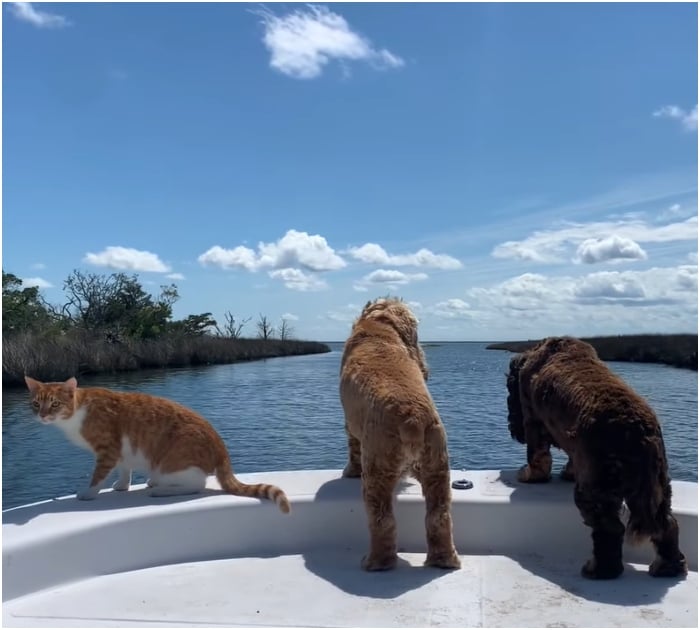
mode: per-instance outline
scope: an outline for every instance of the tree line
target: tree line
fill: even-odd
[[[107,338],[116,341],[130,339],[154,339],[168,333],[194,336],[211,335],[236,339],[242,338],[244,329],[253,317],[237,319],[230,311],[226,312],[221,327],[210,312],[192,314],[180,320],[173,319],[173,306],[180,296],[175,284],[161,285],[159,295],[153,296],[144,289],[136,275],[117,273],[102,275],[74,270],[63,283],[65,301],[60,304],[52,304],[45,300],[37,286],[24,286],[22,279],[2,270],[3,336],[30,331],[48,334],[59,334],[72,329],[103,333]],[[255,326],[257,338],[286,340],[294,338],[294,330],[288,319],[282,318],[277,327],[266,315],[260,314]]]
[[[3,386],[22,384],[24,373],[46,380],[64,379],[71,375],[89,374],[154,367],[168,367],[223,363],[279,356],[330,351],[327,345],[315,342],[295,340],[293,327],[285,317],[276,325],[267,315],[259,314],[251,336],[244,335],[253,317],[237,318],[228,310],[221,325],[209,312],[193,314],[177,320],[173,315],[173,306],[180,297],[176,284],[162,285],[156,295],[146,291],[136,275],[117,273],[103,275],[74,270],[63,283],[64,298],[58,305],[47,301],[38,287],[25,285],[21,278],[2,270]]]

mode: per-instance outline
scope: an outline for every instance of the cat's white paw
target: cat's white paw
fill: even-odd
[[[127,482],[120,479],[116,481],[112,484],[112,489],[116,491],[128,491],[130,487],[130,483],[127,479]]]
[[[76,495],[78,500],[94,500],[97,496],[100,490],[96,487],[90,487],[77,491]]]

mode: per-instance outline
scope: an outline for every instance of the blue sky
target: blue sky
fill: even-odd
[[[174,281],[180,293],[175,316],[210,311],[221,321],[226,310],[240,317],[288,318],[298,337],[342,341],[364,302],[380,295],[399,294],[415,308],[423,340],[479,340],[533,338],[553,334],[601,334],[697,331],[697,7],[694,3],[610,4],[118,4],[4,3],[2,8],[3,268],[41,287],[48,300],[61,302],[63,281],[72,270],[137,273],[149,291]]]

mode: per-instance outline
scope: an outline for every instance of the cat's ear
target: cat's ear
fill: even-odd
[[[40,388],[41,384],[40,382],[26,375],[25,376],[25,382],[28,388],[31,393],[34,393]]]
[[[65,381],[64,385],[72,392],[74,392],[77,387],[77,381],[75,377],[72,377]]]

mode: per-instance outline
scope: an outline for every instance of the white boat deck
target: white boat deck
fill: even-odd
[[[697,541],[697,483],[674,482],[674,511],[681,526],[681,546],[693,571],[684,579],[650,578],[646,569],[654,554],[650,545],[625,549],[626,572],[616,581],[590,581],[579,576],[580,566],[591,554],[590,531],[584,527],[573,503],[571,484],[555,480],[550,484],[530,486],[514,482],[514,471],[453,471],[453,480],[465,477],[474,482],[474,489],[453,491],[453,515],[456,545],[462,556],[462,569],[453,572],[422,567],[425,549],[423,523],[424,505],[418,485],[410,479],[399,491],[397,513],[401,562],[394,572],[366,573],[358,566],[368,540],[359,480],[340,479],[340,471],[303,471],[240,475],[241,480],[278,483],[290,497],[293,513],[284,516],[272,503],[213,493],[197,497],[149,498],[143,489],[127,493],[105,492],[92,503],[65,498],[3,512],[3,627],[289,626],[386,627],[394,626],[511,627],[698,627]]]

